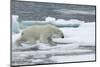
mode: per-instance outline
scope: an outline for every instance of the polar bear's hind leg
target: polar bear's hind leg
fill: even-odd
[[[16,45],[18,46],[22,46],[21,43],[24,43],[26,40],[22,38],[20,38],[16,40]]]

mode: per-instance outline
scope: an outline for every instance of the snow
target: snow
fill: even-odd
[[[80,61],[91,61],[91,59],[95,59],[95,57],[94,54],[90,54],[90,55],[82,55],[82,56],[80,55],[78,56],[76,55],[76,56],[68,56],[66,57],[66,56],[54,56],[50,58],[52,60],[58,63],[64,63],[64,62],[80,62]],[[91,56],[90,56],[91,55]],[[71,58],[71,59],[70,59]]]
[[[83,21],[82,21],[74,19],[66,20],[62,19],[58,19],[52,24],[56,25],[61,26],[69,25],[67,26],[72,26],[79,25],[85,22]]]
[[[82,45],[90,45],[95,46],[95,22],[90,22],[92,23],[86,23],[82,24],[79,28],[69,28],[71,29],[67,28],[68,29],[64,28],[61,28],[61,29],[64,33],[65,37],[72,37],[68,39],[71,41],[71,39],[74,40]],[[73,33],[74,33],[74,34],[73,35]]]
[[[55,20],[54,21],[56,20],[55,24],[66,24],[70,23],[74,24],[78,23],[81,25],[77,28],[62,27],[58,28],[61,29],[64,34],[64,39],[60,38],[54,38],[53,41],[57,43],[55,46],[49,44],[45,44],[37,42],[37,43],[33,45],[22,43],[23,46],[21,47],[16,46],[15,41],[20,37],[21,32],[23,29],[20,31],[20,33],[13,33],[12,36],[12,65],[22,65],[37,64],[54,63],[72,62],[83,61],[91,61],[95,60],[95,22],[92,22],[84,23],[84,21],[80,21],[76,19],[72,19],[67,21],[62,19],[57,19],[57,20],[53,18],[52,17],[51,19]],[[48,20],[49,18],[50,20],[50,18],[49,16],[46,20],[47,22]]]
[[[49,17],[49,16],[45,18],[45,21],[48,22],[55,22],[56,20],[57,19],[53,17]]]

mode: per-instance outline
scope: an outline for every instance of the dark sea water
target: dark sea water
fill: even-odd
[[[95,6],[83,5],[78,5],[64,4],[51,3],[47,3],[33,2],[18,1],[16,0],[17,1],[12,0],[11,6],[12,16],[13,14],[15,15],[19,15],[19,21],[26,20],[44,20],[46,17],[51,16],[49,17],[54,17],[58,19],[63,19],[67,20],[72,19],[76,19],[81,20],[87,22],[95,22]],[[70,11],[71,10],[73,11]]]

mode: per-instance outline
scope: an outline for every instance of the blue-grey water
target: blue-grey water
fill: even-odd
[[[12,0],[11,7],[12,14],[19,15],[19,21],[26,20],[44,20],[46,17],[51,16],[49,17],[54,17],[58,19],[63,19],[67,20],[72,19],[76,19],[88,22],[95,22],[95,6],[83,5],[78,5],[64,4],[50,3],[33,2],[28,2],[22,1]]]

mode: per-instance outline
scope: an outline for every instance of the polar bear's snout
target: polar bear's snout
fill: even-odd
[[[59,30],[60,31],[55,31],[57,32],[53,34],[53,37],[56,38],[64,38],[64,36],[63,32]]]
[[[60,29],[58,32],[58,36],[61,36],[59,37],[64,38],[64,35],[62,31]]]
[[[63,33],[61,38],[64,38],[64,34]]]

